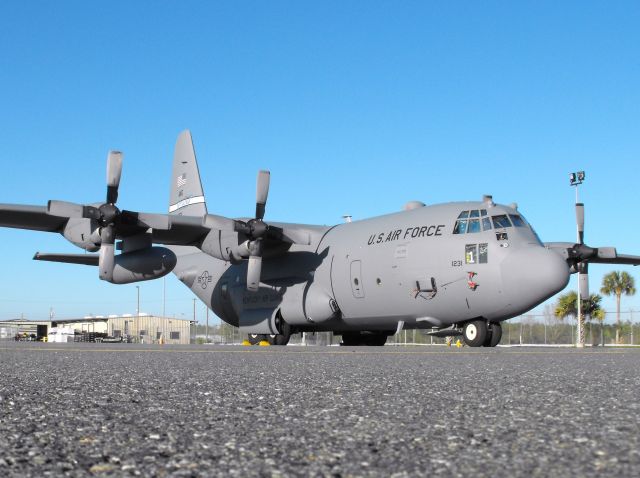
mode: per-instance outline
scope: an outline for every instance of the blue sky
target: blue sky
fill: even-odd
[[[488,192],[500,203],[516,202],[545,242],[575,240],[574,191],[568,184],[568,172],[585,169],[588,177],[580,192],[587,209],[586,240],[594,246],[616,245],[620,252],[640,254],[637,178],[640,155],[640,3],[636,2],[176,2],[3,2],[0,6],[0,162],[5,170],[0,179],[0,202],[44,205],[49,198],[89,203],[103,200],[105,159],[109,148],[125,151],[119,207],[163,213],[167,207],[173,145],[180,130],[192,130],[210,211],[230,216],[253,214],[256,171],[265,167],[273,172],[266,219],[323,224],[337,223],[346,212],[360,218],[399,210],[406,201],[416,199],[429,203],[477,199]],[[58,317],[135,312],[136,286],[117,286],[98,281],[95,268],[32,262],[33,252],[71,252],[74,248],[58,235],[1,229],[0,319],[47,317],[51,306]],[[168,315],[192,317],[191,293],[172,276],[166,280]],[[162,280],[140,284],[142,311],[162,312]],[[591,266],[592,290],[612,266]],[[623,301],[623,308],[640,310],[640,295]],[[605,309],[614,310],[614,300],[605,299]],[[198,304],[198,320],[204,319],[204,306]],[[624,268],[640,280],[637,268]]]

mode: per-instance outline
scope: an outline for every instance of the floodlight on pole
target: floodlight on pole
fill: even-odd
[[[569,173],[570,185],[576,188],[576,205],[577,239],[578,244],[584,244],[584,204],[579,202],[579,190],[578,186],[584,182],[586,176],[584,171]],[[577,347],[584,347],[584,330],[582,318],[582,300],[588,300],[588,297],[581,297],[581,281],[588,281],[587,268],[587,264],[578,264],[578,270],[577,275],[578,279],[577,304],[577,319],[576,342]],[[584,269],[584,275],[581,269]]]

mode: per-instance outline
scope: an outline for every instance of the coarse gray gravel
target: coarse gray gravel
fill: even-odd
[[[429,347],[338,348],[322,347],[143,346],[130,344],[33,344],[0,342],[0,476],[397,476],[640,476],[640,349],[497,348],[483,349]]]

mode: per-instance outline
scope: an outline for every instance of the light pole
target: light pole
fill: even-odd
[[[581,297],[581,284],[584,282],[588,291],[588,286],[587,263],[577,263],[578,275],[577,311],[577,320],[576,347],[584,347],[584,327],[582,313],[582,300],[588,300],[588,297]],[[583,244],[584,224],[584,204],[579,202],[579,190],[578,186],[583,183],[585,176],[584,171],[570,173],[570,185],[575,187],[576,195],[576,205],[577,233],[577,240],[578,244]]]
[[[197,299],[193,297],[193,342],[195,345],[197,333],[196,312],[196,303]]]
[[[208,314],[209,309],[207,305],[205,303],[206,317],[206,324],[205,341],[206,345],[209,341],[209,312]]]
[[[140,302],[140,286],[136,286],[137,292],[137,302],[136,317],[135,321],[136,327],[136,335],[138,339],[139,337],[139,330]]]

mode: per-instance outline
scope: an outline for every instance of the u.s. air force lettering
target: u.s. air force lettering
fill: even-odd
[[[426,226],[421,226],[409,227],[405,229],[399,229],[372,234],[368,240],[368,245],[379,244],[385,242],[390,242],[398,240],[413,239],[430,236],[441,236],[444,225],[430,225]]]

